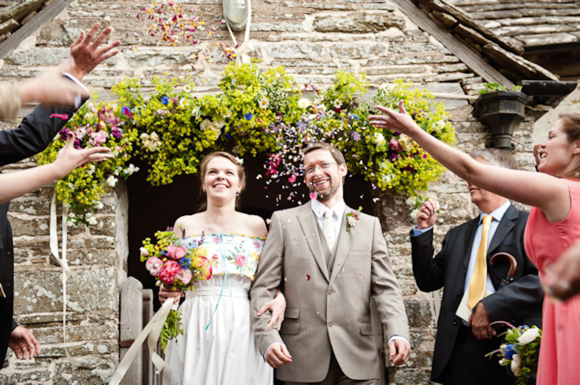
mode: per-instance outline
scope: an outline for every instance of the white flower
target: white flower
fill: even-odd
[[[445,124],[444,120],[441,119],[434,123],[433,126],[434,132],[439,133],[445,128]]]
[[[322,114],[322,113],[326,112],[326,106],[323,104],[317,104],[315,108],[316,113]]]
[[[158,141],[159,139],[158,134],[157,136],[156,132],[152,132],[150,135],[150,139],[154,141]]]
[[[379,132],[378,132],[374,134],[374,143],[379,146],[384,145],[386,142],[385,138],[383,134]]]
[[[108,177],[106,181],[107,185],[114,188],[118,181],[118,179],[111,175],[111,176]]]
[[[518,354],[514,354],[512,357],[512,361],[511,362],[510,367],[515,376],[518,377],[520,376],[520,370],[521,358]]]
[[[269,105],[269,100],[266,98],[262,98],[259,103],[259,104],[262,109],[266,109]]]
[[[342,104],[342,102],[340,100],[336,99],[333,103],[334,107],[337,108],[341,108]]]
[[[192,117],[197,118],[200,116],[200,108],[201,107],[197,106],[193,108],[191,114]]]
[[[93,204],[93,207],[98,210],[102,209],[104,206],[104,204],[103,203],[99,201],[95,201]]]
[[[188,102],[187,100],[182,98],[179,103],[180,106],[183,107],[187,106]]]
[[[96,166],[93,164],[89,164],[87,169],[87,173],[90,175],[92,175],[96,170]]]
[[[506,362],[506,359],[505,358],[501,358],[499,361],[499,364],[502,365]]]
[[[326,114],[328,118],[332,118],[335,114],[335,112],[331,110],[329,112],[328,110]]]
[[[412,150],[412,143],[413,143],[412,139],[408,136],[404,134],[401,134],[398,139],[399,143],[403,149],[403,150],[407,152]]]
[[[219,120],[214,121],[214,126],[219,130],[225,126],[225,120],[221,119],[217,119]]]
[[[309,107],[310,105],[310,100],[309,100],[305,98],[302,98],[298,101],[298,105],[299,107],[304,109]]]
[[[390,183],[394,176],[393,174],[384,174],[382,175],[382,179],[386,184]]]
[[[130,164],[124,171],[127,175],[131,175],[136,172],[140,169],[132,164]]]
[[[409,215],[411,219],[411,220],[416,221],[417,219],[417,215],[419,211],[419,208],[412,210],[409,214]]]
[[[144,141],[149,139],[149,134],[145,133],[142,133],[139,138]]]
[[[89,225],[96,225],[98,222],[96,218],[92,216],[90,217],[89,218],[87,214],[87,218],[86,218]]]
[[[146,257],[149,256],[149,252],[143,247],[141,247],[140,250],[140,256]]]
[[[244,159],[239,157],[235,157],[235,158],[240,165],[243,165],[244,161]]]
[[[539,337],[539,331],[536,327],[532,327],[524,332],[518,339],[518,340],[521,345],[525,345],[532,342],[538,337]]]
[[[189,93],[190,91],[191,93],[191,86],[189,85],[185,85],[183,89],[184,91]]]
[[[204,119],[200,125],[200,128],[205,131],[211,128],[212,122],[208,119]]]
[[[506,344],[502,344],[501,346],[500,344],[500,350],[502,355],[505,356],[506,354],[507,349],[507,345]]]

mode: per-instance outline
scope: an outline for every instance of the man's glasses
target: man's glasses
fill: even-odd
[[[329,168],[330,168],[331,165],[338,164],[335,162],[325,162],[318,165],[309,166],[305,169],[305,173],[308,175],[311,175],[315,173],[317,168],[319,168],[323,171]]]

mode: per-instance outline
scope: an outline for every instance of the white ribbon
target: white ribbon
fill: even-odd
[[[248,12],[248,17],[246,25],[245,33],[244,38],[244,42],[239,48],[235,49],[236,55],[236,62],[240,65],[240,59],[242,63],[250,63],[250,57],[246,53],[246,51],[251,52],[254,47],[252,42],[250,39],[251,17],[252,13],[251,0],[246,0],[247,4]],[[226,20],[226,25],[233,41],[235,46],[238,46],[237,41],[229,25]]]
[[[175,298],[168,298],[167,300],[158,312],[157,312],[135,340],[125,355],[114,374],[109,385],[119,385],[121,381],[131,365],[145,340],[148,336],[148,342],[149,352],[158,374],[164,369],[165,364],[162,358],[154,351],[166,319],[172,307]]]
[[[71,274],[66,257],[67,233],[67,222],[68,210],[66,205],[63,205],[62,220],[62,259],[59,257],[58,246],[57,223],[56,208],[56,193],[54,193],[51,201],[50,216],[50,248],[53,255],[63,270],[62,274],[63,294],[63,341],[65,345],[64,349],[68,360],[72,365],[77,366],[82,362],[69,355],[66,345],[66,320],[67,298],[67,287],[66,283]]]

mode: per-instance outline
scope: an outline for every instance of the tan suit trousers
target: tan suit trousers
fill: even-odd
[[[314,383],[285,382],[284,385],[379,385],[380,381],[375,379],[367,380],[353,380],[347,377],[342,371],[333,353],[332,352],[330,364],[329,371],[326,377],[323,381]]]

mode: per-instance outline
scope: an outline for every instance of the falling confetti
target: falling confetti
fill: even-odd
[[[310,277],[309,273],[308,275],[307,273],[305,277],[306,281],[309,281],[311,277]]]

